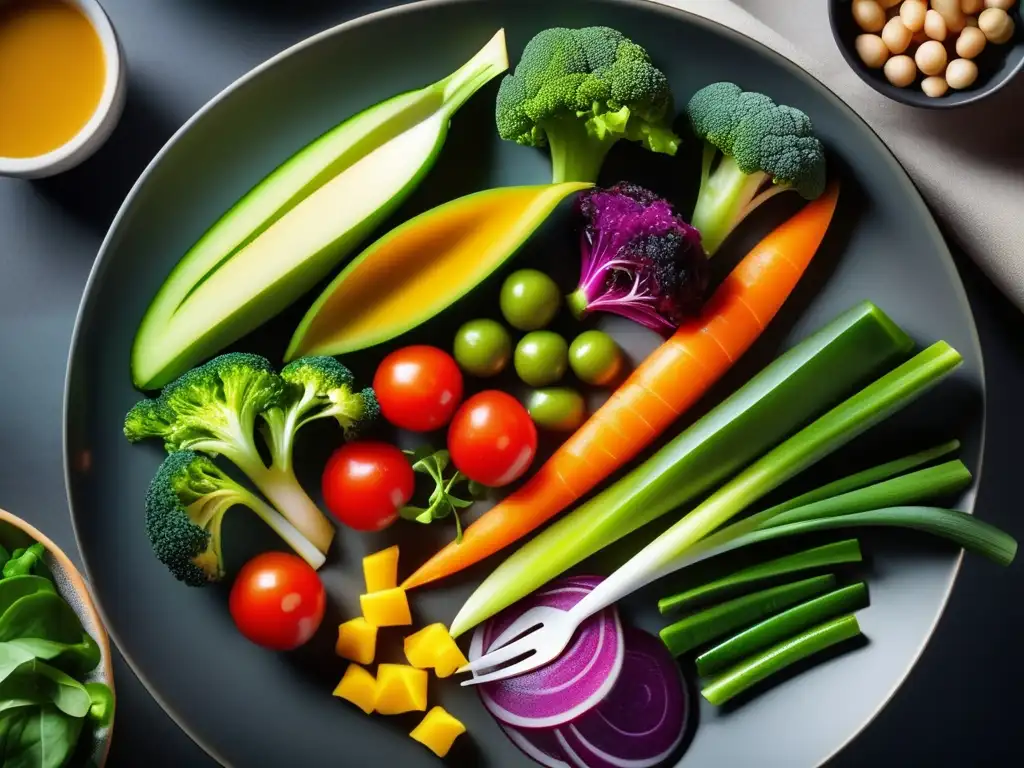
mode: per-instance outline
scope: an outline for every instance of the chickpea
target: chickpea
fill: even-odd
[[[989,8],[994,8],[1006,11],[1009,11],[1015,4],[1017,0],[984,0],[984,7]]]
[[[979,27],[989,41],[996,44],[1001,44],[1010,40],[1014,32],[1014,23],[1006,11],[999,8],[988,8],[979,15]]]
[[[978,68],[975,62],[971,60],[962,58],[951,61],[946,70],[946,77],[949,87],[958,90],[962,90],[967,88],[974,84],[978,76]]]
[[[921,86],[924,93],[928,96],[933,98],[937,98],[946,94],[948,90],[948,83],[942,76],[932,76],[923,80]]]
[[[939,41],[931,40],[921,45],[917,50],[915,56],[915,60],[918,68],[926,75],[937,75],[941,73],[945,70],[947,63],[947,54],[944,46]]]
[[[886,20],[885,12],[876,0],[854,0],[852,10],[854,18],[857,23],[865,32],[876,33],[881,31],[885,24]]]
[[[910,44],[913,33],[905,26],[900,18],[897,16],[890,19],[886,24],[881,33],[881,38],[890,51],[894,54],[900,54],[904,52]]]
[[[924,0],[905,0],[900,9],[900,16],[905,26],[913,32],[919,31],[923,29],[927,10],[927,6]]]
[[[961,6],[961,0],[931,0],[931,7],[943,16],[947,28],[950,32],[957,33],[961,31],[964,27],[964,16]]]
[[[986,45],[987,39],[981,30],[973,27],[967,27],[961,33],[957,39],[955,49],[958,56],[965,59],[973,59],[981,53]]]
[[[889,56],[889,49],[883,41],[878,35],[870,34],[860,34],[855,41],[855,48],[858,54],[865,65],[872,69],[879,69],[884,65]]]
[[[924,31],[929,38],[940,42],[945,40],[947,36],[947,26],[944,17],[935,10],[928,10],[926,14],[924,26]]]
[[[899,55],[891,58],[884,64],[884,74],[891,84],[899,88],[903,88],[913,83],[917,75],[917,68],[912,57],[905,55]]]
[[[985,8],[985,0],[961,0],[960,4],[961,10],[964,14],[971,15],[980,13]]]

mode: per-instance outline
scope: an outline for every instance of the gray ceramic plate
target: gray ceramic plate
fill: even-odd
[[[181,254],[223,210],[286,156],[337,121],[378,100],[452,71],[499,27],[506,27],[513,58],[532,35],[548,26],[612,25],[644,44],[668,74],[679,103],[709,81],[730,78],[810,113],[845,184],[838,218],[810,273],[762,340],[707,400],[716,400],[785,348],[860,299],[872,299],[924,344],[942,338],[961,351],[966,361],[955,377],[907,412],[848,447],[840,460],[802,480],[818,483],[846,465],[911,450],[954,435],[964,440],[963,458],[974,471],[980,469],[984,392],[981,355],[965,296],[940,233],[908,178],[868,127],[815,80],[769,51],[729,31],[655,4],[617,0],[467,0],[415,4],[344,25],[295,47],[240,81],[200,113],[161,152],[128,198],[106,239],[87,288],[75,337],[68,378],[66,440],[69,494],[84,559],[114,639],[152,692],[183,727],[222,762],[236,766],[346,765],[431,765],[435,758],[406,737],[417,717],[369,718],[329,695],[345,665],[331,653],[333,622],[358,614],[359,556],[400,539],[406,572],[452,534],[449,528],[402,525],[378,537],[343,533],[323,577],[333,602],[322,633],[294,655],[272,655],[240,639],[227,612],[227,586],[198,591],[177,584],[150,554],[143,527],[142,500],[161,455],[158,446],[131,447],[121,436],[122,416],[137,398],[127,372],[133,333],[150,298]],[[865,539],[873,602],[862,618],[869,643],[760,691],[759,695],[725,712],[704,708],[683,764],[807,768],[827,760],[871,720],[906,676],[941,614],[958,566],[957,552],[928,540],[893,534]],[[544,154],[499,141],[492,126],[495,85],[478,94],[457,117],[439,164],[392,223],[440,202],[487,186],[544,182],[551,172]],[[470,691],[449,683],[433,685],[432,697],[468,724],[469,732],[448,757],[452,765],[520,766],[526,761],[502,735]],[[675,161],[619,146],[605,168],[605,182],[625,176],[654,187],[688,210],[695,194],[699,148],[692,140]],[[450,618],[487,569],[486,565],[414,598],[417,624]],[[568,284],[578,266],[572,240],[548,233],[534,239],[517,263],[561,263]],[[226,525],[230,567],[275,541],[256,523],[238,512]],[[278,359],[309,298],[238,345]],[[456,320],[493,308],[496,286],[492,281],[411,339],[446,338]],[[329,429],[300,441],[298,462],[311,489],[337,436]],[[796,203],[779,199],[715,260],[724,266]],[[626,615],[651,629],[659,628],[652,602],[669,586],[657,585],[624,604]],[[652,349],[656,340],[634,326],[608,324],[635,359]],[[359,374],[369,377],[379,351],[347,359]],[[386,632],[382,656],[399,658],[400,631]],[[956,502],[970,510],[973,492]]]

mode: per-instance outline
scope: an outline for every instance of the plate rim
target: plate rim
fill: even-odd
[[[66,366],[62,407],[62,441],[64,488],[76,544],[87,580],[93,582],[89,558],[82,546],[72,490],[72,465],[69,441],[70,384],[72,380],[85,317],[95,288],[106,265],[112,239],[150,176],[173,146],[200,120],[235,92],[280,62],[327,39],[387,18],[409,15],[434,7],[488,3],[492,0],[416,0],[408,3],[371,12],[327,28],[294,43],[247,71],[220,90],[191,115],[168,139],[146,166],[129,190],[105,233],[87,278],[75,317]],[[883,150],[882,155],[906,190],[908,202],[919,210],[932,239],[939,245],[938,255],[955,277],[954,290],[969,319],[969,335],[978,353],[978,372],[982,394],[978,460],[972,487],[967,492],[964,505],[967,513],[974,515],[977,493],[982,481],[986,443],[988,402],[983,349],[968,297],[948,244],[916,183],[885,141],[848,103],[816,76],[786,56],[758,40],[718,21],[670,4],[673,0],[597,0],[605,4],[647,9],[670,17],[683,17],[687,23],[712,28],[718,33],[743,45],[757,49],[795,76],[820,89],[825,97],[855,122],[863,126]],[[964,553],[962,548],[953,559],[944,593],[936,614],[921,643],[908,664],[876,707],[837,747],[812,768],[820,768],[831,761],[868,728],[889,704],[919,662],[945,613],[963,562]],[[118,633],[108,619],[102,600],[96,594],[94,603],[108,634],[125,662],[144,688],[176,726],[213,760],[225,767],[232,766],[216,749],[199,737],[149,680],[124,648]]]

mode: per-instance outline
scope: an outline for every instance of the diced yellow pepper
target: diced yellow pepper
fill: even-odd
[[[410,734],[410,737],[424,745],[438,756],[442,758],[446,756],[457,737],[467,730],[464,725],[440,706],[434,706]]]
[[[449,635],[450,644],[444,646],[440,650],[435,660],[434,669],[436,675],[440,678],[445,678],[450,676],[462,667],[469,663],[467,659]]]
[[[335,689],[333,695],[351,702],[368,714],[374,710],[377,698],[377,684],[372,674],[357,664],[353,663],[349,665],[341,680]]]
[[[418,668],[433,669],[439,677],[448,677],[468,662],[444,625],[437,622],[405,638],[404,643],[405,654],[410,664]]]
[[[374,660],[377,632],[377,628],[361,616],[339,625],[338,630],[338,637],[335,650],[339,656],[364,665],[370,664]]]
[[[397,576],[399,553],[399,548],[396,544],[386,549],[364,557],[362,562],[367,593],[371,593],[383,590],[392,589],[397,586]]]
[[[426,671],[405,665],[383,663],[378,665],[375,710],[381,714],[390,715],[413,711],[426,711],[428,677]]]
[[[359,596],[363,615],[368,622],[376,627],[399,626],[411,625],[412,620],[405,590],[398,588],[393,588]]]

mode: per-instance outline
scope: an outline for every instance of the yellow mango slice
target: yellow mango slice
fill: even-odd
[[[495,188],[464,196],[425,212],[396,227],[368,247],[345,267],[314,303],[296,329],[285,355],[286,362],[308,355],[339,355],[381,344],[421,325],[451,306],[508,261],[566,197],[594,185],[582,181],[547,185]]]
[[[424,745],[438,756],[442,758],[446,756],[457,737],[466,731],[465,726],[457,719],[448,713],[443,707],[435,706],[427,714],[418,726],[410,733],[410,737]]]
[[[380,714],[393,715],[413,711],[426,711],[428,677],[426,671],[405,665],[381,663],[378,667],[377,674],[375,708]]]
[[[468,662],[444,625],[437,622],[405,638],[404,643],[405,655],[412,666],[424,669],[433,669],[439,677],[448,677]]]
[[[374,710],[377,700],[377,683],[372,674],[357,664],[353,663],[349,665],[341,680],[333,692],[334,696],[344,699],[354,704],[361,709],[364,713],[369,714]]]
[[[358,617],[338,626],[338,637],[335,648],[337,655],[352,661],[365,665],[372,663],[375,654],[377,627],[362,617]]]
[[[376,627],[405,626],[412,624],[412,620],[405,590],[398,587],[371,593],[360,596],[360,604],[363,615],[368,622]]]
[[[384,550],[374,553],[363,558],[362,562],[367,594],[397,587],[397,573],[399,554],[399,547],[395,545]]]

